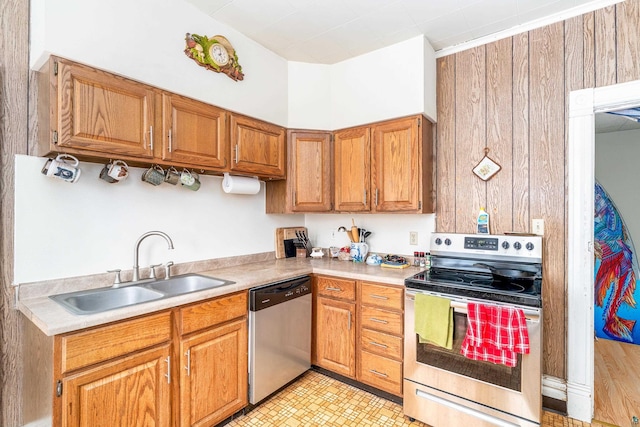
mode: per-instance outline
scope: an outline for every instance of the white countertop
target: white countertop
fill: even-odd
[[[51,336],[154,312],[194,302],[312,273],[316,274],[337,276],[357,280],[365,280],[394,285],[404,285],[404,279],[415,274],[420,270],[414,267],[399,269],[384,268],[334,259],[289,258],[245,264],[198,272],[198,274],[234,281],[234,284],[153,301],[91,315],[74,315],[46,296],[18,300],[17,308],[46,335]]]

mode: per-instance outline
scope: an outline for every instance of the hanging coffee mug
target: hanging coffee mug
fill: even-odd
[[[177,171],[175,167],[171,166],[170,168],[165,171],[165,176],[164,181],[168,183],[173,185],[177,185],[178,182],[180,182],[180,176],[181,178],[180,172]]]
[[[77,158],[71,155],[65,154],[60,154],[54,159],[48,159],[41,171],[46,176],[60,179],[64,181],[72,183],[76,182],[79,178],[81,171],[79,167],[78,168],[79,162]]]
[[[157,186],[164,182],[165,175],[163,169],[158,165],[154,165],[144,172],[142,176],[142,181],[146,182],[152,185]]]
[[[183,186],[191,190],[196,191],[200,188],[201,184],[198,174],[194,172],[191,172],[186,169],[184,169],[181,175],[180,180]]]
[[[108,175],[113,179],[117,181],[121,181],[127,178],[129,173],[128,170],[128,165],[124,161],[120,160],[115,160],[110,166],[108,171]]]
[[[129,173],[128,170],[128,165],[124,161],[116,160],[105,165],[101,171],[99,177],[105,181],[111,183],[115,183],[123,180],[127,178]]]

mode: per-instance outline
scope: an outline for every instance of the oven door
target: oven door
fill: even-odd
[[[450,415],[471,417],[477,425],[532,426],[541,423],[541,309],[521,307],[525,313],[530,343],[530,352],[526,355],[518,355],[518,362],[514,368],[487,362],[471,360],[459,353],[467,329],[467,304],[470,300],[460,297],[407,289],[405,304],[405,332],[404,373],[405,381],[404,394],[405,414],[425,422],[436,427],[450,425],[445,419]],[[420,344],[414,328],[414,298],[419,291],[449,299],[454,310],[454,340],[453,349],[449,350],[429,344]]]

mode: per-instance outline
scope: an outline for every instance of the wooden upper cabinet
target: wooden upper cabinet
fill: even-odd
[[[162,156],[163,160],[214,169],[223,169],[229,166],[229,144],[227,128],[227,112],[211,105],[176,95],[168,94],[163,94],[163,119]]]
[[[331,210],[331,135],[327,132],[295,132],[289,132],[289,171],[288,175],[291,183],[292,212],[325,212]]]
[[[53,144],[49,151],[59,150],[73,153],[77,150],[112,155],[132,156],[143,159],[153,159],[152,135],[155,110],[154,100],[155,92],[151,87],[102,71],[56,58],[52,58],[49,68],[51,76],[50,111],[51,134],[46,140]]]
[[[416,211],[422,208],[421,204],[422,200],[419,193],[421,187],[420,183],[421,171],[421,150],[419,134],[419,124],[421,119],[409,118],[380,124],[372,127],[374,210],[381,212]]]
[[[282,179],[286,177],[286,136],[284,128],[244,116],[231,114],[231,135],[230,139],[232,160],[230,171],[245,174],[251,174],[263,177]]]
[[[371,150],[370,131],[369,127],[360,127],[336,132],[334,136],[334,153],[335,211],[341,211],[358,212],[371,210]]]

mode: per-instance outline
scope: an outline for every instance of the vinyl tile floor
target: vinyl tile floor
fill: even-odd
[[[297,381],[281,391],[248,413],[238,417],[229,423],[226,427],[311,427],[315,426],[338,427],[428,427],[427,425],[417,421],[412,422],[403,415],[402,406],[371,394],[314,371],[308,371]],[[591,427],[591,424],[564,417],[557,414],[544,411],[542,427]]]

